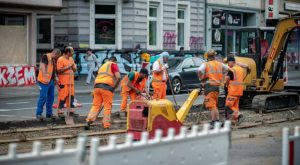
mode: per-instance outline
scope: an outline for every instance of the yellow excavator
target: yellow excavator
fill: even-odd
[[[240,53],[239,57],[236,57],[237,62],[240,62],[248,64],[251,70],[244,79],[245,87],[243,96],[241,100],[242,104],[249,103],[250,102],[253,109],[262,111],[263,112],[268,112],[285,110],[297,107],[299,103],[299,95],[296,93],[284,91],[284,81],[283,74],[284,62],[288,45],[289,38],[295,29],[300,30],[300,12],[287,18],[281,19],[278,23],[270,46],[266,47],[266,39],[266,35],[261,35],[260,31],[246,31],[241,30],[240,37]],[[265,52],[263,55],[264,50],[265,48]]]

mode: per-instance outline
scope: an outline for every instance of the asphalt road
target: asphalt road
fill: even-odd
[[[25,120],[32,119],[36,118],[35,117],[35,115],[37,100],[39,98],[24,98],[22,99],[4,99],[0,100],[0,121]],[[75,96],[79,103],[80,103],[84,106],[76,109],[78,114],[86,116],[90,108],[92,103],[92,99],[91,95],[79,95]],[[114,97],[113,105],[113,109],[112,112],[116,112],[116,111],[120,110],[121,98],[120,94],[116,93]],[[183,94],[176,95],[176,99],[179,105],[182,105],[186,99],[187,99],[188,95],[187,93],[181,93]],[[195,103],[193,104],[199,104],[203,102],[203,97],[199,97]],[[167,98],[173,102],[174,102],[173,99],[172,95],[168,95]],[[53,109],[54,114],[56,114],[56,109]],[[45,106],[43,115],[45,115]],[[55,98],[55,103],[57,99],[58,98]]]

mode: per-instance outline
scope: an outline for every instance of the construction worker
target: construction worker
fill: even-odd
[[[199,77],[201,80],[202,84],[204,87],[205,98],[204,103],[205,108],[211,111],[211,124],[213,127],[215,122],[219,122],[218,99],[219,93],[219,88],[225,72],[228,70],[228,66],[220,62],[216,61],[215,57],[217,53],[213,50],[211,49],[206,52],[207,58],[207,62],[203,63],[199,68],[198,73]]]
[[[243,87],[244,89],[243,80],[245,76],[244,71],[244,70],[241,66],[237,65],[234,57],[228,57],[227,60],[229,68],[228,73],[225,79],[228,88],[225,108],[227,119],[230,119],[229,115],[231,115],[231,118],[234,124],[239,124],[244,120],[244,116],[240,113],[239,108],[239,102],[240,98],[243,94]],[[245,64],[242,65],[246,68]]]
[[[40,93],[37,105],[36,114],[36,118],[41,121],[45,119],[42,115],[43,111],[43,107],[46,102],[46,118],[49,118],[54,119],[55,117],[53,116],[52,107],[54,100],[54,88],[56,81],[55,62],[57,58],[61,55],[61,51],[60,50],[56,48],[57,49],[53,49],[51,53],[44,54],[41,59],[39,71],[37,81],[38,79],[39,90],[40,88]]]
[[[120,108],[121,110],[121,117],[125,117],[125,115],[124,115],[126,111],[128,95],[130,96],[130,100],[136,100],[138,95],[139,95],[143,92],[144,92],[147,79],[147,78],[149,74],[147,69],[143,68],[139,71],[141,72],[131,72],[122,79],[121,84],[121,88],[122,88],[121,92],[122,100]]]
[[[167,85],[166,83],[168,79],[168,75],[167,71],[168,67],[168,63],[169,53],[167,52],[163,52],[160,54],[160,58],[153,63],[153,67],[152,78],[153,76],[152,85],[154,93],[153,95],[153,99],[165,99],[166,95]]]
[[[98,74],[95,80],[93,99],[93,104],[88,115],[86,119],[86,122],[85,129],[88,130],[92,122],[95,121],[98,115],[102,109],[102,104],[104,107],[104,116],[102,121],[104,129],[105,128],[110,128],[111,124],[111,112],[114,93],[115,90],[118,86],[120,82],[120,75],[118,66],[116,63],[117,59],[114,56],[109,58],[109,61],[108,61],[102,65],[98,71]]]
[[[57,112],[59,117],[63,118],[64,116],[64,106],[66,103],[67,108],[72,108],[70,111],[70,115],[76,116],[76,115],[73,108],[75,108],[74,103],[74,72],[75,72],[77,68],[72,57],[74,53],[74,51],[72,47],[69,46],[65,48],[63,56],[60,57],[57,62],[57,67],[58,79],[59,79],[58,83],[59,87],[58,94],[58,110]],[[69,97],[71,98],[69,101]]]

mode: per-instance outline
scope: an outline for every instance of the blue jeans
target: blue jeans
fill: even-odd
[[[43,107],[45,104],[46,102],[46,116],[48,117],[52,115],[52,107],[54,100],[54,82],[52,79],[48,84],[44,84],[39,82],[38,84],[40,89],[40,93],[37,105],[36,116],[42,115],[43,111]]]

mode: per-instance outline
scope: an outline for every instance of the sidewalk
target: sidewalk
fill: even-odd
[[[15,98],[34,97],[38,97],[39,95],[39,86],[37,85],[33,85],[35,86],[25,87],[0,87],[0,99],[11,99]],[[79,79],[75,81],[75,94],[90,94],[93,88],[93,83],[90,84],[86,86],[85,83],[86,77],[85,75],[80,77],[79,78]],[[57,89],[55,89],[55,95],[57,95]],[[93,81],[94,80],[90,81],[93,82]],[[117,91],[119,91],[118,89]]]

